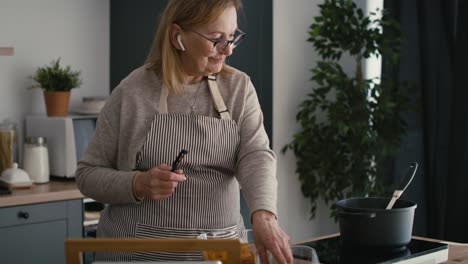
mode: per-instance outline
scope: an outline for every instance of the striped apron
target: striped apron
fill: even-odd
[[[215,78],[209,76],[208,81],[208,86],[220,118],[209,117],[205,116],[167,113],[167,102],[168,90],[163,87],[160,100],[159,113],[155,114],[144,144],[137,157],[135,170],[146,171],[160,164],[171,164],[181,149],[189,150],[180,167],[188,180],[179,183],[173,194],[165,199],[157,201],[146,198],[139,204],[120,204],[107,206],[101,214],[98,230],[98,237],[143,238],[195,238],[202,233],[216,232],[224,234],[225,239],[233,237],[240,217],[239,186],[235,176],[236,163],[240,138],[237,124],[231,119],[218,90]],[[167,260],[202,260],[200,252],[185,253],[165,252],[109,252],[96,255],[96,259],[124,261]]]

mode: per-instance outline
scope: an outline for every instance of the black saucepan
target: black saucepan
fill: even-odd
[[[397,200],[392,209],[388,210],[386,208],[390,200],[389,198],[373,197],[367,197],[365,198],[353,198],[341,200],[336,203],[339,222],[340,234],[342,242],[345,246],[360,247],[391,248],[400,248],[406,246],[411,240],[414,216],[414,213],[417,206],[415,202],[401,199]]]

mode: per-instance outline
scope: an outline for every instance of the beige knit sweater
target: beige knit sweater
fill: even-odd
[[[161,89],[161,83],[158,77],[151,71],[142,66],[134,71],[121,82],[113,91],[99,115],[95,134],[88,146],[82,159],[78,163],[76,178],[80,191],[85,195],[98,201],[110,204],[125,203],[137,203],[132,192],[132,182],[137,154],[143,145],[154,115],[158,113],[158,108]],[[226,76],[219,76],[217,81],[219,89],[232,118],[239,126],[240,142],[236,176],[239,182],[251,213],[257,210],[267,210],[277,215],[277,194],[276,161],[274,153],[269,147],[269,141],[263,125],[263,116],[253,84],[245,73],[232,68],[233,74]],[[219,114],[215,110],[207,84],[205,80],[200,84],[188,85],[184,87],[186,92],[183,96],[169,95],[167,102],[169,114],[176,113],[190,114],[191,105],[195,103],[197,110],[197,114],[219,118]]]

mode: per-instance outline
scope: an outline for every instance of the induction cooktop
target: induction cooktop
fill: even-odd
[[[339,236],[330,237],[330,238],[309,242],[301,243],[301,245],[311,246],[316,250],[320,263],[325,264],[352,264],[356,263],[363,264],[375,264],[400,263],[404,264],[417,263],[438,263],[447,260],[448,252],[448,245],[442,243],[434,242],[413,238],[406,247],[391,249],[365,248],[353,248],[343,245]]]

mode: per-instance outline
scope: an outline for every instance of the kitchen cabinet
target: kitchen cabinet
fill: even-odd
[[[36,263],[61,264],[65,263],[64,248],[64,240],[67,238],[81,238],[83,235],[83,204],[82,199],[72,199],[74,200],[57,201],[25,205],[5,207],[0,207],[0,261],[2,264],[19,263]]]

